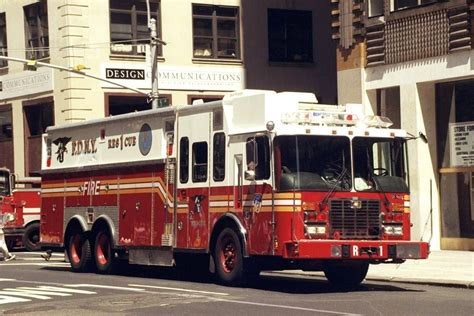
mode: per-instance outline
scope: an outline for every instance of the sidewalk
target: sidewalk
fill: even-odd
[[[450,251],[445,250],[441,251],[432,251],[428,259],[424,260],[408,260],[402,264],[387,264],[371,265],[367,275],[366,280],[371,280],[414,283],[429,284],[460,287],[474,289],[474,252],[464,251]],[[324,276],[323,272],[309,272],[298,270],[296,271],[283,271],[279,273],[305,275]]]

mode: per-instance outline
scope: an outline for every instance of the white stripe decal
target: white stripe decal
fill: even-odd
[[[211,207],[227,207],[229,205],[229,201],[211,201],[210,204]]]
[[[23,208],[23,214],[39,214],[40,212],[40,208]]]

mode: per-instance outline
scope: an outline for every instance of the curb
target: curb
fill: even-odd
[[[424,279],[414,278],[386,277],[385,277],[368,275],[365,280],[368,281],[372,281],[389,282],[411,284],[427,285],[445,287],[458,288],[474,290],[474,281],[441,280]],[[318,279],[327,280],[323,275],[315,274],[296,271],[289,272],[281,271],[267,271],[264,273],[271,275],[291,276],[295,276]]]

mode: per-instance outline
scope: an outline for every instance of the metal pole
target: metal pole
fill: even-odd
[[[152,89],[151,94],[152,104],[152,108],[155,109],[159,107],[159,103],[158,80],[158,71],[157,50],[158,46],[157,35],[157,24],[155,19],[151,18],[149,23],[150,33],[150,49],[152,61],[151,67],[152,73]]]

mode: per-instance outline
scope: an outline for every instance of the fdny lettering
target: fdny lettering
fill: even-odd
[[[77,140],[72,142],[72,156],[73,156],[84,154],[92,154],[97,152],[96,143],[96,139],[87,139],[83,140]]]
[[[118,149],[123,150],[124,147],[132,147],[136,146],[137,141],[137,137],[135,136],[128,136],[124,137],[124,135],[120,135],[122,136],[116,138],[112,138],[108,140],[108,149]]]
[[[99,195],[100,187],[100,180],[95,181],[91,180],[92,181],[87,181],[82,185],[81,190],[83,196],[88,195]]]

